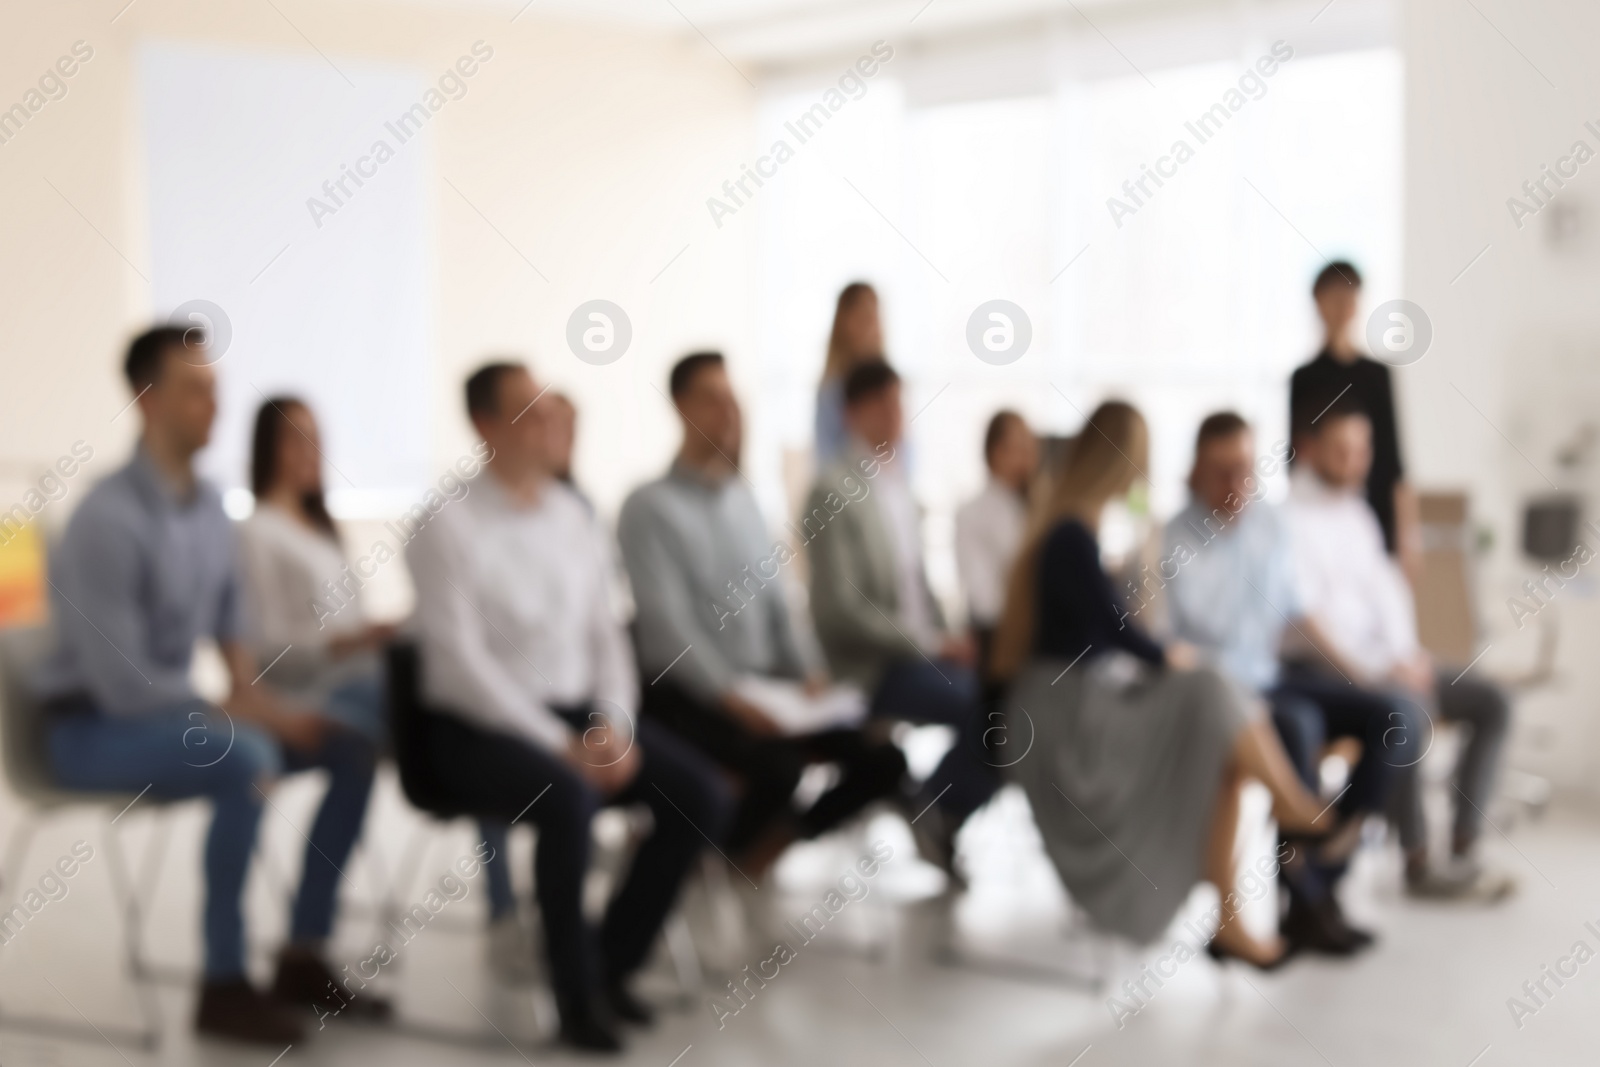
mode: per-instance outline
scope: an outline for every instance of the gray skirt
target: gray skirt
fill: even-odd
[[[1205,852],[1216,799],[1235,736],[1251,713],[1245,694],[1212,670],[1158,671],[1115,652],[1062,673],[1070,661],[1036,658],[1014,680],[1006,697],[1008,731],[1018,739],[1031,723],[1033,746],[1007,773],[1024,788],[1049,856],[1075,902],[1103,928],[1145,944],[1162,934],[1204,872]]]

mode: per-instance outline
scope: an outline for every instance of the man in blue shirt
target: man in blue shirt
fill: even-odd
[[[1287,635],[1297,653],[1320,658],[1330,646],[1298,606],[1287,526],[1272,506],[1259,502],[1266,479],[1287,459],[1287,446],[1257,458],[1249,425],[1235,413],[1217,413],[1204,420],[1198,433],[1189,504],[1168,524],[1158,578],[1164,584],[1174,636],[1194,645],[1209,664],[1247,688],[1265,695],[1286,749],[1309,788],[1319,788],[1319,756],[1325,739],[1348,736],[1361,740],[1362,754],[1337,802],[1343,823],[1318,856],[1285,866],[1291,906],[1282,931],[1296,947],[1345,955],[1371,942],[1371,937],[1345,923],[1332,891],[1367,814],[1383,811],[1390,767],[1381,757],[1394,708],[1381,696],[1354,687],[1300,676],[1280,677],[1279,656]]]
[[[233,532],[216,489],[196,477],[193,458],[208,442],[216,411],[215,376],[203,341],[177,327],[156,327],[132,341],[124,367],[144,425],[131,462],[95,486],[75,513],[50,566],[56,644],[36,683],[48,713],[47,755],[58,784],[67,790],[143,793],[166,799],[210,798],[215,808],[205,847],[205,965],[196,1023],[200,1033],[279,1046],[300,1040],[304,1008],[342,1002],[332,999],[335,977],[320,953],[331,926],[341,870],[361,829],[375,766],[373,744],[311,709],[292,706],[272,690],[269,675],[246,653]],[[256,991],[247,980],[241,900],[262,810],[277,776],[312,766],[330,771],[330,785],[310,832],[288,945],[280,957],[272,997]],[[231,677],[231,693],[218,707],[197,696],[189,681],[192,649],[202,636],[217,641]],[[367,995],[349,1005],[356,1013],[384,1016],[387,1004]]]

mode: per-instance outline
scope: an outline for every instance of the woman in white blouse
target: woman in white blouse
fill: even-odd
[[[397,628],[368,622],[361,609],[358,580],[352,579],[336,527],[325,503],[321,471],[323,459],[317,422],[307,404],[294,397],[274,397],[262,403],[254,423],[250,475],[257,507],[241,529],[242,562],[250,598],[252,646],[278,687],[324,710],[334,719],[381,742],[387,731],[381,650]],[[491,917],[490,964],[507,981],[527,982],[536,976],[528,972],[533,953],[517,913],[505,858],[507,827],[485,823],[479,827],[495,858],[486,864]]]
[[[297,399],[282,397],[263,402],[255,421],[250,475],[257,508],[241,529],[241,553],[250,598],[252,650],[269,669],[277,686],[328,710],[330,716],[377,739],[383,737],[385,710],[379,652],[395,627],[368,623],[361,612],[357,582],[351,577],[335,525],[327,509],[322,486],[320,441],[317,424],[309,408]]]

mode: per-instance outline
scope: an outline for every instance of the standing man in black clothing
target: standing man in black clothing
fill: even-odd
[[[1366,488],[1367,498],[1377,516],[1389,553],[1395,556],[1414,587],[1421,573],[1420,523],[1415,497],[1404,476],[1390,373],[1386,365],[1362,354],[1350,337],[1350,327],[1358,310],[1362,279],[1356,268],[1348,262],[1334,261],[1322,268],[1313,285],[1312,294],[1325,329],[1325,344],[1316,357],[1293,373],[1290,391],[1290,433],[1297,438],[1306,433],[1334,401],[1347,394],[1368,414],[1372,427],[1373,461]]]

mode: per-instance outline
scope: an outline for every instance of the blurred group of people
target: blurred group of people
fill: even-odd
[[[249,477],[256,510],[237,528],[194,466],[216,416],[216,370],[191,332],[159,326],[132,342],[123,367],[144,423],[133,459],[89,493],[51,557],[56,645],[39,678],[52,773],[68,789],[209,798],[215,809],[205,846],[205,964],[196,1025],[206,1034],[284,1045],[337,1000],[380,1020],[390,1005],[375,994],[349,999],[350,973],[328,957],[340,873],[358,839],[393,719],[383,651],[398,640],[414,647],[421,680],[412,749],[451,810],[477,817],[489,874],[492,965],[508,981],[533,975],[535,942],[513,895],[505,843],[512,823],[536,828],[533,881],[564,1041],[611,1052],[654,1012],[632,989],[692,865],[708,842],[754,884],[792,842],[832,831],[879,803],[904,811],[922,854],[959,881],[958,831],[1009,779],[1026,791],[1051,859],[1074,898],[1103,928],[1147,941],[1165,929],[1198,880],[1213,882],[1222,901],[1211,953],[1275,967],[1297,949],[1348,955],[1373,939],[1346,921],[1334,892],[1372,814],[1396,822],[1410,891],[1422,896],[1502,895],[1509,885],[1477,864],[1473,852],[1509,721],[1505,698],[1489,684],[1439,671],[1419,647],[1407,567],[1415,574],[1415,507],[1403,479],[1388,372],[1348,341],[1360,281],[1350,264],[1331,264],[1314,285],[1329,344],[1292,382],[1293,448],[1262,455],[1245,420],[1221,411],[1199,427],[1188,507],[1166,526],[1159,583],[1170,620],[1159,640],[1147,632],[1100,556],[1101,517],[1145,477],[1150,428],[1130,404],[1104,402],[1047,470],[1033,428],[1014,410],[995,414],[981,442],[989,478],[956,518],[956,552],[967,617],[950,618],[928,580],[922,515],[912,488],[900,376],[887,360],[876,292],[859,282],[840,293],[816,405],[816,476],[790,540],[775,537],[742,470],[743,410],[721,353],[694,352],[675,363],[668,384],[682,437],[663,473],[627,496],[612,534],[571,477],[576,410],[514,359],[487,363],[465,380],[463,406],[485,457],[464,495],[447,503],[401,548],[417,594],[412,618],[400,628],[322,607],[329,592],[360,602],[323,488],[321,438],[312,408],[296,397],[269,398],[257,412]],[[330,778],[310,831],[288,939],[266,992],[248,980],[241,898],[260,818],[275,779],[314,766]],[[1278,935],[1259,939],[1243,929],[1234,882],[1240,787],[1253,778],[1271,791],[1289,904]],[[1431,859],[1417,768],[1437,717],[1466,725],[1449,860]],[[596,812],[617,805],[648,808],[651,818],[597,927],[586,921],[582,898]],[[897,723],[943,724],[955,739],[932,773],[917,780],[894,738]],[[203,700],[190,684],[191,652],[202,637],[218,642],[232,682],[220,705]],[[1263,503],[1259,484],[1287,459],[1295,465],[1286,506]],[[1321,764],[1331,744],[1349,758],[1346,787],[1325,798]],[[196,727],[232,742],[218,759],[192,745]],[[632,597],[632,619],[615,600],[616,544]],[[832,767],[821,789],[798,789],[809,766]],[[998,746],[1027,737],[1028,756]]]

